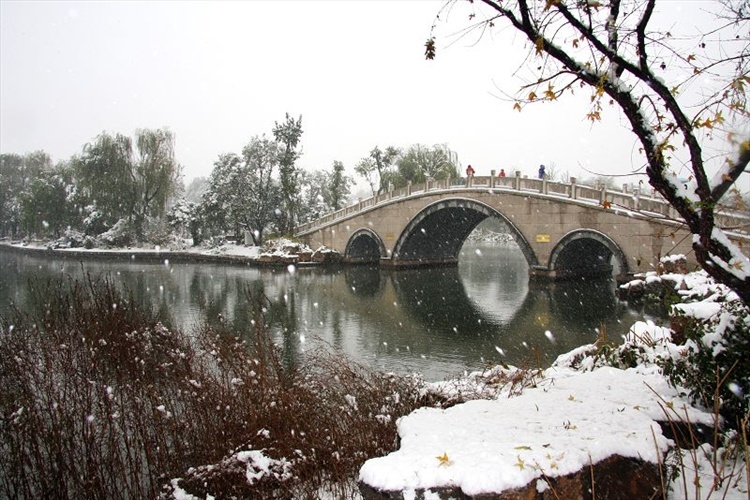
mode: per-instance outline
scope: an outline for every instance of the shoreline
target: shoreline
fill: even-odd
[[[224,264],[262,268],[281,268],[290,265],[308,268],[321,267],[324,263],[312,262],[294,262],[290,260],[286,262],[272,262],[262,261],[256,257],[244,255],[220,254],[210,254],[180,250],[114,249],[56,249],[10,243],[6,241],[0,241],[0,250],[4,250],[46,257],[81,260],[85,259],[96,260],[112,260],[157,263],[161,263],[167,260],[172,263],[203,263]]]

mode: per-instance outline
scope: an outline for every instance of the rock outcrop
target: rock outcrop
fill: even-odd
[[[364,500],[403,500],[407,498],[423,499],[427,498],[493,500],[517,500],[594,499],[623,500],[657,498],[662,498],[662,476],[657,465],[637,459],[615,455],[574,473],[557,477],[542,476],[524,487],[501,492],[471,496],[464,494],[459,488],[433,488],[429,490],[416,490],[413,497],[410,492],[406,495],[401,491],[378,491],[360,482],[360,491]]]

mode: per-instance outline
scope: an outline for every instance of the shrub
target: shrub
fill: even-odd
[[[166,328],[149,306],[137,304],[118,291],[110,279],[69,281],[34,286],[39,308],[0,319],[0,460],[0,491],[12,498],[152,498],[182,489],[199,495],[268,497],[275,495],[313,498],[322,487],[343,498],[365,459],[394,450],[396,438],[395,419],[418,406],[418,385],[414,381],[369,371],[327,351],[318,351],[302,365],[283,364],[279,349],[271,341],[262,316],[269,303],[261,297],[249,297],[249,305],[255,312],[250,332],[232,332],[223,327],[204,326],[191,335]]]
[[[676,333],[685,337],[686,355],[682,362],[676,364],[668,373],[673,383],[687,388],[692,399],[709,408],[714,408],[725,418],[728,425],[733,428],[738,428],[741,420],[747,416],[750,409],[750,320],[750,309],[738,300],[734,300],[717,304],[718,312],[705,319],[690,318],[685,322],[686,311],[680,307],[675,308],[675,314],[680,319],[681,331]]]
[[[103,245],[113,247],[126,247],[132,243],[134,231],[129,222],[125,219],[119,219],[110,229],[98,235],[97,239],[102,242]]]
[[[750,409],[750,310],[726,287],[716,284],[702,271],[685,276],[679,289],[680,302],[670,308],[671,329],[636,324],[631,330],[630,338],[620,347],[601,345],[595,349],[596,363],[604,362],[623,368],[633,367],[639,364],[655,364],[660,368],[674,386],[684,388],[694,402],[720,414],[729,428],[739,429],[741,420],[746,419]]]

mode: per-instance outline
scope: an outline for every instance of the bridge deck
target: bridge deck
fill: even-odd
[[[590,186],[578,184],[574,178],[568,183],[516,176],[514,177],[499,177],[483,176],[471,178],[468,184],[465,179],[432,180],[420,185],[410,185],[365,199],[297,227],[295,235],[302,236],[320,228],[378,206],[412,196],[418,196],[426,193],[460,191],[466,189],[483,189],[496,190],[499,195],[504,191],[525,192],[529,194],[556,197],[607,206],[616,209],[624,209],[633,211],[645,216],[670,219],[677,221],[681,220],[676,210],[652,189],[630,189],[624,184],[620,190],[605,186]],[[716,214],[716,220],[719,227],[740,235],[750,235],[750,218],[739,214],[723,212]]]

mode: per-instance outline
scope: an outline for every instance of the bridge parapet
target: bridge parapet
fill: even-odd
[[[408,197],[421,195],[427,193],[457,191],[464,189],[479,189],[498,190],[498,194],[505,190],[552,197],[560,197],[585,203],[590,203],[634,211],[652,217],[668,219],[677,221],[681,220],[675,209],[660,196],[651,189],[649,193],[639,189],[630,189],[625,185],[620,189],[603,186],[593,186],[578,184],[575,178],[566,183],[534,178],[522,177],[518,171],[513,177],[478,176],[466,179],[429,180],[425,183],[407,186],[373,196],[304,224],[297,227],[294,234],[301,235],[316,229],[352,216],[380,205]],[[750,234],[750,217],[721,211],[715,215],[718,226],[740,234]]]

